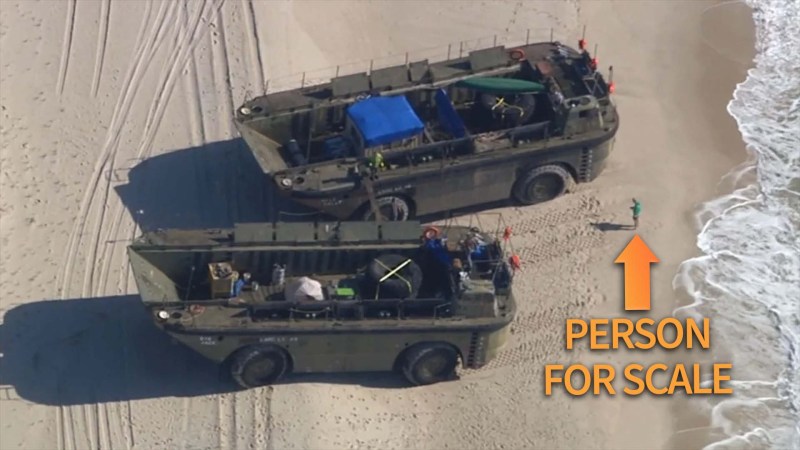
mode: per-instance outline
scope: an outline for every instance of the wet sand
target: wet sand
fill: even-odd
[[[372,2],[240,2],[1,2],[0,10],[0,81],[2,176],[0,180],[0,312],[0,448],[428,448],[657,448],[678,427],[702,426],[703,422],[680,407],[680,399],[638,398],[569,399],[564,393],[543,397],[545,363],[663,359],[664,355],[625,353],[569,353],[564,350],[563,329],[567,317],[618,317],[622,312],[622,268],[612,263],[633,234],[628,225],[630,197],[640,198],[644,208],[639,233],[662,261],[653,268],[653,316],[666,315],[683,300],[670,286],[678,263],[693,255],[696,232],[690,216],[696,203],[714,197],[720,177],[744,158],[743,144],[725,106],[752,59],[752,27],[746,6],[713,2]],[[311,81],[327,66],[368,67],[371,58],[437,47],[423,56],[455,52],[460,39],[488,47],[496,34],[522,36],[532,27],[531,40],[547,40],[552,27],[556,38],[575,46],[585,23],[590,49],[598,42],[601,68],[613,65],[622,125],[607,170],[598,180],[544,206],[498,209],[515,231],[515,245],[525,266],[516,286],[522,307],[508,348],[487,368],[462,374],[460,381],[423,388],[401,388],[393,377],[307,377],[297,383],[232,394],[217,382],[215,368],[157,333],[140,313],[124,247],[140,226],[217,226],[260,218],[271,211],[258,188],[258,178],[241,165],[247,159],[230,118],[243,98],[301,79],[291,74],[306,71]]]

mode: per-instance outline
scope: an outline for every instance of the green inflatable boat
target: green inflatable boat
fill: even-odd
[[[509,78],[491,77],[475,77],[456,82],[457,86],[481,91],[494,94],[525,94],[542,92],[546,89],[544,85],[534,82],[523,80]]]

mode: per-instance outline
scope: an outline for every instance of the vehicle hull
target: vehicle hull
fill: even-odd
[[[416,216],[420,216],[479,206],[509,199],[515,182],[530,169],[553,164],[566,168],[576,183],[591,182],[603,172],[614,145],[614,134],[610,133],[602,138],[583,142],[565,142],[548,149],[538,149],[527,152],[520,152],[508,157],[483,158],[472,161],[460,161],[448,162],[439,170],[410,174],[406,176],[380,176],[373,183],[376,197],[389,196],[399,196],[409,201]],[[343,187],[337,190],[317,191],[283,189],[272,182],[279,194],[301,204],[341,220],[358,219],[369,201],[368,194],[362,186]]]
[[[398,359],[405,349],[421,343],[443,342],[453,345],[458,351],[463,368],[477,369],[490,362],[507,343],[510,335],[511,318],[501,322],[480,326],[469,326],[450,324],[434,324],[428,327],[401,328],[397,326],[341,330],[247,330],[181,330],[164,328],[165,332],[177,341],[208,359],[220,364],[225,363],[237,350],[252,345],[272,345],[284,349],[290,357],[292,373],[327,373],[391,371],[397,368]]]

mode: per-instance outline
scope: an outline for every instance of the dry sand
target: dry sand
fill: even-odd
[[[569,399],[564,396],[543,397],[543,365],[571,359],[621,361],[643,355],[565,353],[562,336],[567,317],[607,317],[621,314],[621,269],[612,262],[633,233],[591,223],[626,224],[632,195],[643,201],[641,235],[662,260],[653,270],[655,312],[666,315],[679,301],[670,286],[677,264],[693,254],[695,234],[689,215],[696,203],[713,196],[719,177],[745,156],[737,131],[724,109],[736,82],[741,81],[753,54],[749,10],[736,2],[709,9],[719,2],[576,2],[402,2],[166,1],[3,1],[0,5],[0,88],[2,155],[0,331],[0,449],[168,448],[656,448],[671,435],[676,399]],[[222,392],[213,367],[158,334],[141,315],[126,262],[124,247],[140,226],[207,226],[257,218],[266,212],[255,182],[237,163],[242,150],[231,121],[232,111],[246,95],[259,94],[267,79],[279,79],[293,73],[497,34],[533,32],[535,38],[546,39],[549,28],[573,46],[586,23],[590,45],[598,42],[601,67],[613,64],[622,124],[609,167],[599,180],[545,206],[501,211],[517,232],[515,244],[526,264],[517,288],[522,305],[510,345],[488,369],[463,374],[461,381],[422,388],[398,389],[392,380],[340,377],[236,393]]]

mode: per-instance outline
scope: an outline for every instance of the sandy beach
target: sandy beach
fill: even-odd
[[[566,352],[562,333],[566,318],[623,317],[622,268],[612,262],[634,234],[617,226],[629,224],[631,196],[641,200],[644,208],[639,234],[662,261],[653,267],[653,316],[665,316],[687,301],[671,287],[679,263],[696,254],[695,207],[725,189],[718,180],[746,157],[741,137],[726,108],[736,84],[742,82],[754,56],[751,11],[743,3],[711,1],[529,1],[365,2],[305,1],[3,1],[0,5],[0,318],[0,449],[136,449],[541,448],[661,448],[678,429],[705,426],[703,416],[685,408],[680,395],[670,398],[625,396],[573,399],[562,393],[544,397],[543,365],[571,361],[639,362],[679,357],[653,353]],[[396,381],[350,376],[330,380],[309,377],[303,382],[233,393],[219,384],[215,367],[157,333],[139,307],[124,248],[141,226],[217,226],[262,218],[276,209],[261,194],[257,180],[238,164],[244,149],[230,118],[243,99],[298,79],[296,74],[396,55],[465,42],[492,44],[493,36],[533,34],[531,40],[548,40],[551,28],[556,38],[575,46],[586,24],[590,51],[597,44],[601,69],[613,64],[621,126],[609,165],[598,180],[541,207],[497,209],[516,232],[514,245],[523,259],[523,273],[515,284],[521,307],[509,346],[485,369],[463,373],[459,381],[421,388],[398,388]],[[684,448],[702,442],[671,441]]]

